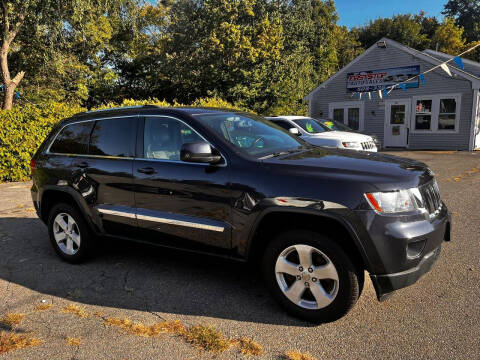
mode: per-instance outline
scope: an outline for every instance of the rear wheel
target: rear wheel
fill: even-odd
[[[49,215],[48,225],[50,240],[57,254],[64,260],[71,263],[78,263],[86,259],[89,254],[92,240],[92,234],[88,226],[83,218],[80,214],[77,209],[68,204],[61,203],[52,208]]]
[[[358,274],[349,258],[337,244],[332,240],[315,232],[303,230],[296,230],[279,235],[267,246],[263,261],[263,272],[266,283],[274,297],[288,312],[297,317],[314,322],[327,322],[336,320],[342,317],[353,307],[359,296],[363,280],[362,276]]]

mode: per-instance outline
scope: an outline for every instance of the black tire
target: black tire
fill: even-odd
[[[77,209],[69,204],[63,203],[59,203],[51,208],[48,218],[48,228],[50,241],[57,255],[65,261],[71,263],[79,263],[84,261],[90,256],[94,241],[94,235],[84,219]],[[74,254],[68,254],[63,251],[55,239],[54,230],[54,223],[57,216],[62,213],[71,216],[74,220],[79,233],[81,238],[80,245]]]
[[[354,305],[358,299],[363,285],[363,274],[359,274],[347,255],[334,241],[327,237],[312,231],[304,230],[293,230],[279,235],[268,244],[265,251],[262,264],[263,270],[264,280],[275,300],[293,316],[315,323],[331,322],[343,317]],[[294,245],[307,245],[315,248],[328,257],[335,267],[338,275],[338,282],[335,288],[336,296],[330,304],[320,309],[305,308],[289,300],[280,287],[276,277],[275,266],[278,258],[284,251]]]

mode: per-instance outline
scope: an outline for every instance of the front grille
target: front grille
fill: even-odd
[[[441,208],[442,204],[439,189],[436,180],[433,180],[428,183],[419,187],[420,195],[421,193],[423,201],[426,209],[430,215],[430,217],[436,216],[439,212]]]
[[[366,142],[362,142],[361,145],[363,150],[369,150],[375,148],[375,143],[373,141],[370,141]]]

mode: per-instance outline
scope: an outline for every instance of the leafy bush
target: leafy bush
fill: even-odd
[[[29,163],[33,155],[50,131],[54,125],[62,119],[84,110],[79,106],[53,102],[39,107],[30,104],[20,107],[18,106],[9,111],[0,111],[0,182],[9,181],[21,181],[29,179],[30,175]]]
[[[86,110],[78,105],[54,102],[50,102],[39,106],[29,105],[17,106],[9,111],[0,111],[0,182],[11,181],[23,181],[30,179],[30,169],[29,165],[31,158],[51,130],[53,126],[63,119]],[[178,103],[171,104],[154,98],[155,99],[139,100],[126,99],[120,104],[109,103],[98,108],[99,109],[121,106],[135,106],[151,104],[165,107],[186,106]],[[204,107],[234,108],[233,105],[219,98],[213,97],[199,99],[193,102],[191,106]]]

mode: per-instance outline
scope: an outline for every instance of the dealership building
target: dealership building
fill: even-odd
[[[480,147],[479,123],[480,119],[480,63],[464,59],[460,62],[454,56],[432,50],[418,51],[387,38],[383,38],[307,95],[310,116],[315,118],[330,118],[344,123],[354,129],[378,137],[384,147],[416,149],[473,150]],[[446,66],[438,66],[447,61]]]

